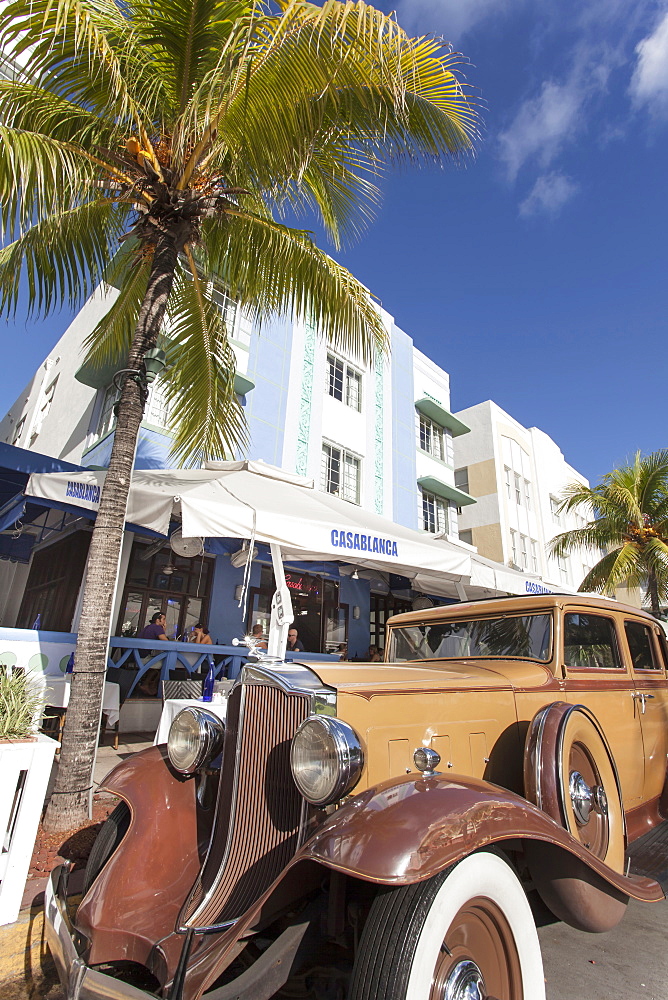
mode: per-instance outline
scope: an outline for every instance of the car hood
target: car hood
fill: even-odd
[[[541,684],[546,681],[547,668],[539,664],[522,661],[486,661],[458,660],[403,663],[369,663],[341,662],[329,665],[321,662],[310,664],[325,684],[342,693],[353,694],[375,694],[432,690],[433,691],[483,689],[510,690],[517,686],[523,687],[533,683]]]

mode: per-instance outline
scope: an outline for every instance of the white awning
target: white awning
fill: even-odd
[[[464,599],[503,593],[523,594],[553,592],[535,576],[525,574],[486,559],[446,539],[398,525],[388,519],[314,488],[313,480],[292,474],[260,461],[210,463],[206,469],[134,471],[125,521],[167,536],[171,517],[181,515],[184,537],[237,538],[280,544],[284,558],[305,561],[337,561],[384,573],[393,573],[410,578],[415,591]],[[100,471],[32,474],[25,493],[64,506],[97,510],[106,472]]]
[[[448,541],[404,527],[359,507],[314,489],[312,480],[292,475],[260,462],[215,463],[208,469],[137,471],[133,473],[126,520],[166,536],[172,514],[181,513],[183,536],[250,538],[254,532],[255,541],[280,544],[285,557],[303,560],[337,560],[380,571],[396,573],[413,579],[420,572],[427,573],[434,583],[431,593],[452,594],[452,586],[438,586],[439,582],[468,580],[471,569],[471,552]],[[27,494],[66,505],[97,511],[105,471],[95,472],[41,474],[30,477]]]

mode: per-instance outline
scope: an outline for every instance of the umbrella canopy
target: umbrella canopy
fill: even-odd
[[[255,538],[259,542],[280,544],[284,556],[306,560],[337,560],[384,572],[390,572],[414,578],[420,572],[428,574],[433,593],[449,593],[451,588],[437,589],[439,581],[469,579],[471,572],[471,553],[449,541],[410,529],[314,488],[312,480],[290,474],[261,462],[210,463],[207,469],[136,471],[133,475],[126,520],[166,535],[172,515],[181,513],[183,536]],[[31,476],[27,489],[30,495],[96,511],[105,474],[105,472],[60,473]]]

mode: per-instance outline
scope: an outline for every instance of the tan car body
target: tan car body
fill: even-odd
[[[397,616],[388,622],[390,649],[394,628],[437,621],[540,613],[552,616],[552,641],[548,660],[498,657],[364,664],[343,662],[310,664],[309,671],[330,695],[337,716],[358,734],[365,763],[354,790],[335,808],[310,812],[309,835],[230,926],[194,939],[193,952],[183,957],[184,903],[202,864],[202,824],[195,820],[193,784],[173,774],[163,748],[154,748],[121,765],[108,777],[107,788],[128,802],[132,816],[130,829],[80,904],[75,926],[89,943],[85,959],[92,964],[131,960],[147,967],[167,993],[171,988],[188,1000],[204,993],[233,959],[253,931],[265,926],[320,883],[324,869],[351,880],[382,885],[403,885],[428,879],[472,852],[493,844],[511,854],[519,871],[529,874],[556,914],[587,930],[605,930],[618,921],[629,897],[650,901],[664,898],[659,885],[650,878],[626,875],[622,864],[611,865],[565,828],[559,814],[554,752],[541,756],[541,746],[551,747],[573,706],[587,706],[575,712],[603,749],[613,782],[608,797],[619,791],[621,828],[615,836],[632,841],[663,820],[668,732],[668,686],[666,644],[660,625],[648,615],[604,599],[545,595],[456,605]],[[563,644],[563,617],[570,612],[601,615],[611,620],[622,662],[614,668],[568,667]],[[653,669],[635,670],[625,632],[626,621],[638,622],[651,634]],[[442,759],[436,774],[421,775],[412,756],[420,746],[435,749]],[[272,684],[290,688],[278,665],[258,671]],[[161,858],[151,869],[146,858]]]

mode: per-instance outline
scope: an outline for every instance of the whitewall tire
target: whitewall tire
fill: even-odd
[[[543,967],[536,927],[524,890],[510,866],[497,854],[482,852],[471,855],[441,874],[419,884],[382,892],[374,901],[360,942],[349,996],[350,1000],[486,1000],[545,1000]]]

